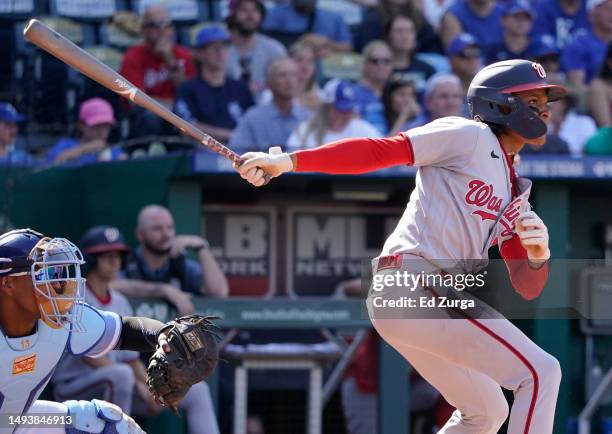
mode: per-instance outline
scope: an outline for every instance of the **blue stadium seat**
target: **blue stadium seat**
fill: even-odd
[[[5,19],[14,21],[23,20],[37,14],[41,13],[42,4],[41,4],[40,0],[0,0],[0,19]]]
[[[98,22],[110,18],[115,12],[126,9],[126,0],[49,0],[49,9],[51,14],[63,17],[75,19],[81,21],[91,21]]]
[[[182,23],[193,23],[206,20],[208,16],[207,6],[203,0],[174,0],[173,1],[164,3],[163,4],[168,10],[171,16],[172,21],[179,24]],[[159,1],[151,0],[132,0],[132,10],[140,16],[149,5],[159,4]]]

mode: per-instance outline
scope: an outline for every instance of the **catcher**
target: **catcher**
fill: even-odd
[[[215,369],[218,357],[217,336],[211,319],[194,315],[177,319],[166,324],[146,317],[121,317],[116,314],[96,309],[83,302],[85,279],[81,277],[82,254],[74,244],[63,238],[49,238],[29,229],[20,229],[0,235],[0,326],[5,339],[0,340],[0,366],[10,367],[0,371],[0,434],[17,433],[21,434],[38,432],[43,425],[47,434],[101,433],[105,432],[130,433],[143,433],[139,426],[117,406],[100,400],[55,402],[36,400],[52,375],[63,353],[99,358],[114,349],[148,352],[155,351],[147,370],[149,388],[156,401],[163,405],[174,408],[192,385],[207,378]]]

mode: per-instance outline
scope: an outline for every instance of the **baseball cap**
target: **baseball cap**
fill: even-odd
[[[532,8],[526,0],[515,0],[508,2],[502,10],[502,15],[506,16],[507,15],[511,15],[525,12],[525,13],[529,14],[533,19],[534,15],[534,12]]]
[[[333,79],[324,85],[323,94],[323,102],[333,105],[335,109],[341,112],[350,112],[354,110],[356,106],[356,98],[354,88],[348,81],[337,79]]]
[[[452,40],[449,45],[447,51],[447,56],[454,56],[459,54],[469,47],[474,47],[481,48],[474,36],[468,33],[461,33]]]
[[[556,43],[554,36],[548,34],[544,34],[539,36],[534,39],[530,48],[532,58],[538,58],[551,55],[560,55],[560,50]]]
[[[15,123],[25,120],[25,116],[22,115],[17,112],[13,105],[7,102],[0,102],[0,121],[6,122]]]
[[[219,41],[228,42],[230,41],[230,37],[223,27],[214,25],[203,28],[199,31],[196,37],[195,41],[194,48],[199,48],[211,43]]]
[[[92,98],[83,102],[80,107],[79,114],[79,120],[87,126],[93,126],[101,124],[109,124],[113,125],[116,123],[112,106],[105,100],[101,98]]]
[[[83,252],[87,254],[96,254],[114,251],[127,252],[129,251],[129,247],[125,244],[123,236],[119,229],[115,227],[106,225],[91,227],[81,239],[80,246]]]
[[[587,11],[589,11],[589,12],[596,7],[606,2],[608,0],[587,0],[586,7]]]

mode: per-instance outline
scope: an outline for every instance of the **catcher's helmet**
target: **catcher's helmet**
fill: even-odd
[[[519,98],[511,94],[518,92],[536,89],[547,89],[548,101],[553,101],[563,98],[567,92],[563,87],[546,83],[546,70],[539,64],[531,61],[515,59],[493,63],[485,67],[475,76],[470,85],[467,94],[468,104],[472,117],[485,122],[506,126],[527,139],[534,139],[546,134],[546,124],[540,119],[538,111],[530,107]]]
[[[17,229],[0,235],[0,276],[13,275],[24,275],[30,273],[33,262],[31,254],[34,248],[44,237],[43,235],[30,229]]]

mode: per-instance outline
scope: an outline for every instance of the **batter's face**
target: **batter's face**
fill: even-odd
[[[153,254],[160,255],[167,255],[170,251],[176,235],[174,223],[172,216],[166,210],[156,210],[149,213],[143,223],[138,229],[136,235],[143,248]]]
[[[528,90],[514,94],[518,97],[525,103],[535,112],[539,112],[540,118],[547,126],[552,119],[548,99],[547,91],[544,89]],[[537,145],[544,145],[546,141],[546,134],[536,139],[522,139],[527,143]],[[517,133],[513,132],[513,134],[518,135]]]

